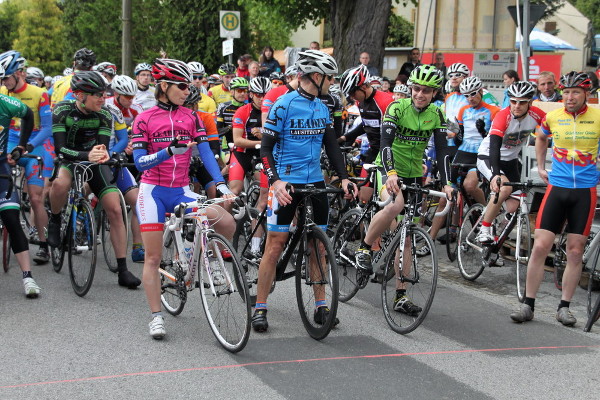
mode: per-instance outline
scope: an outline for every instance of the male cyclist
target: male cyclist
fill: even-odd
[[[236,79],[236,67],[232,64],[223,64],[218,68],[218,73],[222,79],[222,83],[213,87],[209,89],[208,95],[216,102],[218,107],[221,104],[232,100],[232,96],[230,84],[235,77]]]
[[[133,103],[146,110],[156,105],[156,101],[154,93],[154,88],[150,85],[152,76],[151,74],[152,66],[146,63],[139,63],[134,70],[134,74],[137,84],[137,92],[134,98]]]
[[[248,99],[248,82],[245,78],[235,77],[230,81],[230,88],[232,95],[231,100],[220,103],[217,112],[217,116],[216,120],[217,124],[217,128],[220,136],[225,136],[226,142],[225,147],[229,143],[233,143],[232,125],[233,117],[236,111],[245,104]]]
[[[201,63],[193,61],[187,64],[192,72],[193,76],[193,85],[199,90],[198,93],[199,98],[198,105],[198,109],[201,111],[213,114],[216,113],[217,107],[216,103],[207,93],[206,87],[207,83],[207,75],[204,67]]]
[[[66,68],[63,72],[64,77],[60,79],[53,85],[53,89],[51,97],[51,108],[53,109],[58,102],[65,100],[72,100],[74,99],[70,84],[74,72],[81,71],[87,71],[91,70],[96,61],[96,55],[92,50],[85,48],[81,48],[74,53],[73,60],[73,68],[69,74]]]
[[[590,94],[591,82],[587,74],[573,71],[560,78],[564,107],[549,112],[542,121],[541,132],[536,138],[536,155],[539,175],[548,185],[537,216],[534,243],[529,260],[527,272],[525,301],[510,316],[513,321],[520,322],[533,320],[536,294],[543,278],[545,261],[554,243],[556,234],[561,232],[566,220],[567,240],[567,263],[562,282],[562,295],[555,318],[565,326],[572,326],[577,322],[569,308],[571,299],[574,294],[582,272],[582,255],[594,215],[597,198],[596,191],[598,176],[596,165],[600,135],[600,110],[586,106]],[[552,170],[549,172],[544,169],[550,134],[553,140]]]

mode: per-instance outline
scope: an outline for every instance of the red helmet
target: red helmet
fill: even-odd
[[[152,68],[152,75],[157,82],[160,81],[167,80],[166,81],[183,82],[191,83],[193,79],[191,71],[187,64],[181,61],[172,59],[155,59]]]
[[[586,72],[580,72],[572,71],[567,74],[563,75],[560,79],[559,89],[561,89],[578,87],[588,91],[592,88],[592,83],[589,77]]]

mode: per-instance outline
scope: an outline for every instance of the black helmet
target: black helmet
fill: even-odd
[[[201,96],[200,92],[196,86],[190,84],[189,89],[189,94],[186,99],[184,105],[184,106],[188,106],[188,105],[192,106],[200,101]]]
[[[83,48],[76,51],[73,58],[76,64],[81,66],[85,68],[90,68],[94,65],[96,61],[96,57],[95,53],[91,50],[86,48]]]
[[[222,76],[228,75],[235,74],[236,70],[236,68],[233,64],[225,63],[220,66],[218,70],[218,74]]]
[[[74,74],[71,80],[70,87],[73,92],[77,91],[81,91],[85,93],[97,93],[105,91],[107,88],[104,78],[97,72],[93,71],[79,71]]]

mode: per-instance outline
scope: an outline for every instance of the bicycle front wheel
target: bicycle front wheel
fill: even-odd
[[[249,213],[237,222],[236,230],[233,239],[233,246],[239,255],[242,268],[245,272],[249,290],[251,305],[255,305],[257,293],[258,272],[260,261],[261,261],[265,245],[267,228],[266,230],[266,219],[262,219],[261,226],[257,229],[256,234],[259,239],[258,251],[252,252],[252,240],[253,224],[258,223],[260,212],[254,208],[250,208]]]
[[[211,232],[207,236],[207,243],[200,260],[200,269],[199,286],[204,310],[210,327],[217,340],[227,350],[234,353],[244,349],[249,337],[251,312],[249,294],[245,275],[241,268],[237,255],[229,241],[219,234]],[[225,257],[226,253],[230,253],[231,259]]]
[[[306,243],[301,243],[298,249],[295,274],[296,294],[297,301],[302,321],[309,335],[316,340],[320,340],[326,337],[337,322],[336,314],[337,314],[339,292],[336,260],[328,238],[323,230],[314,225],[306,235]],[[323,309],[317,309],[317,301],[319,306],[323,306]]]
[[[483,214],[483,206],[480,204],[473,204],[465,214],[458,234],[458,262],[461,275],[468,280],[473,281],[480,276],[484,269],[483,261],[481,253],[481,247],[476,238],[479,231],[480,220]]]
[[[588,270],[589,274],[587,292],[587,311],[588,317],[590,317],[599,295],[600,287],[600,266],[597,264],[600,260],[600,246],[594,250],[594,252],[588,260],[586,265],[589,266]],[[597,314],[594,319],[594,323],[598,318]]]
[[[8,272],[10,264],[10,255],[11,251],[10,244],[10,239],[8,231],[6,227],[2,226],[1,230],[2,234],[2,244],[3,256],[2,260],[4,272]]]
[[[424,229],[413,225],[409,230],[404,249],[400,248],[400,236],[391,244],[385,262],[384,276],[393,278],[383,280],[381,293],[384,317],[391,329],[400,334],[408,334],[417,328],[423,321],[429,312],[435,293],[437,285],[438,267],[436,249],[431,238]],[[416,250],[425,245],[429,247],[430,253],[422,257],[417,257]],[[402,257],[402,265],[400,269],[400,257]]]
[[[452,262],[456,260],[458,251],[458,246],[457,233],[460,228],[461,221],[466,211],[466,205],[461,195],[458,200],[450,205],[450,209],[446,217],[446,222],[445,243],[448,259]]]
[[[516,277],[517,295],[520,302],[524,302],[525,298],[527,270],[528,262],[531,251],[531,236],[529,216],[526,214],[522,214],[519,218],[517,225],[518,230],[516,240],[515,254],[516,272],[515,270]]]
[[[92,208],[86,200],[80,200],[73,208],[71,216],[71,223],[69,227],[71,231],[68,243],[68,261],[70,278],[73,289],[78,296],[85,296],[91,287],[95,272],[97,253],[97,238]]]
[[[179,234],[172,231],[168,231],[163,243],[161,263],[160,267],[165,271],[160,273],[161,283],[161,303],[169,313],[175,316],[181,313],[185,305],[187,298],[187,291],[185,281],[185,274],[180,261],[175,235]]]
[[[118,269],[116,260],[116,256],[110,235],[111,231],[111,226],[107,214],[103,208],[100,214],[100,232],[104,258],[110,271],[116,273]],[[127,207],[122,193],[118,191],[120,201],[122,218],[125,227],[126,237],[125,243],[128,244],[128,234],[129,230],[127,212]]]
[[[338,269],[339,301],[346,302],[353,298],[359,289],[357,270],[355,266],[355,252],[359,247],[366,234],[367,230],[366,221],[360,222],[361,212],[355,209],[346,213],[340,220],[335,230],[335,234],[332,243]],[[360,279],[368,279],[368,276],[365,277]]]

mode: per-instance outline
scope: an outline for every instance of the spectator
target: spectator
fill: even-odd
[[[508,91],[508,87],[514,83],[521,81],[516,70],[507,70],[503,75],[503,83],[506,89],[504,91],[504,97],[501,108],[505,108],[509,106],[510,104],[510,99],[507,92]]]
[[[383,92],[390,92],[391,84],[389,78],[385,77],[382,77],[381,86],[380,90]]]
[[[541,71],[537,80],[537,83],[539,94],[538,100],[545,102],[555,102],[562,101],[562,97],[560,93],[555,89],[556,85],[556,80],[555,76],[552,72],[548,71]]]
[[[435,63],[433,64],[438,70],[442,72],[444,79],[443,83],[445,84],[446,79],[445,79],[447,71],[447,68],[444,62],[444,54],[440,52],[437,52],[435,56]]]
[[[309,49],[312,50],[320,50],[320,46],[319,42],[315,41],[312,41],[309,46]]]
[[[274,49],[270,46],[265,46],[259,59],[260,65],[259,64],[260,70],[260,76],[268,77],[274,72],[281,72],[281,67],[277,60],[274,57]]]
[[[247,79],[248,81],[259,76],[260,70],[260,66],[258,62],[256,61],[251,61],[248,65],[248,69],[249,75],[248,73]]]
[[[402,65],[400,70],[398,74],[401,78],[404,84],[407,81],[409,76],[413,69],[414,69],[421,64],[420,60],[421,56],[419,48],[415,48],[411,49],[410,54],[410,60]]]
[[[370,55],[366,52],[362,52],[359,57],[360,63],[366,66],[370,76],[376,76],[378,75],[378,71],[376,67],[370,66],[369,65],[370,59]]]
[[[244,54],[239,57],[237,63],[238,61],[238,67],[236,71],[236,75],[237,77],[241,77],[248,78],[249,74],[248,64],[252,59],[252,57],[248,54]]]

